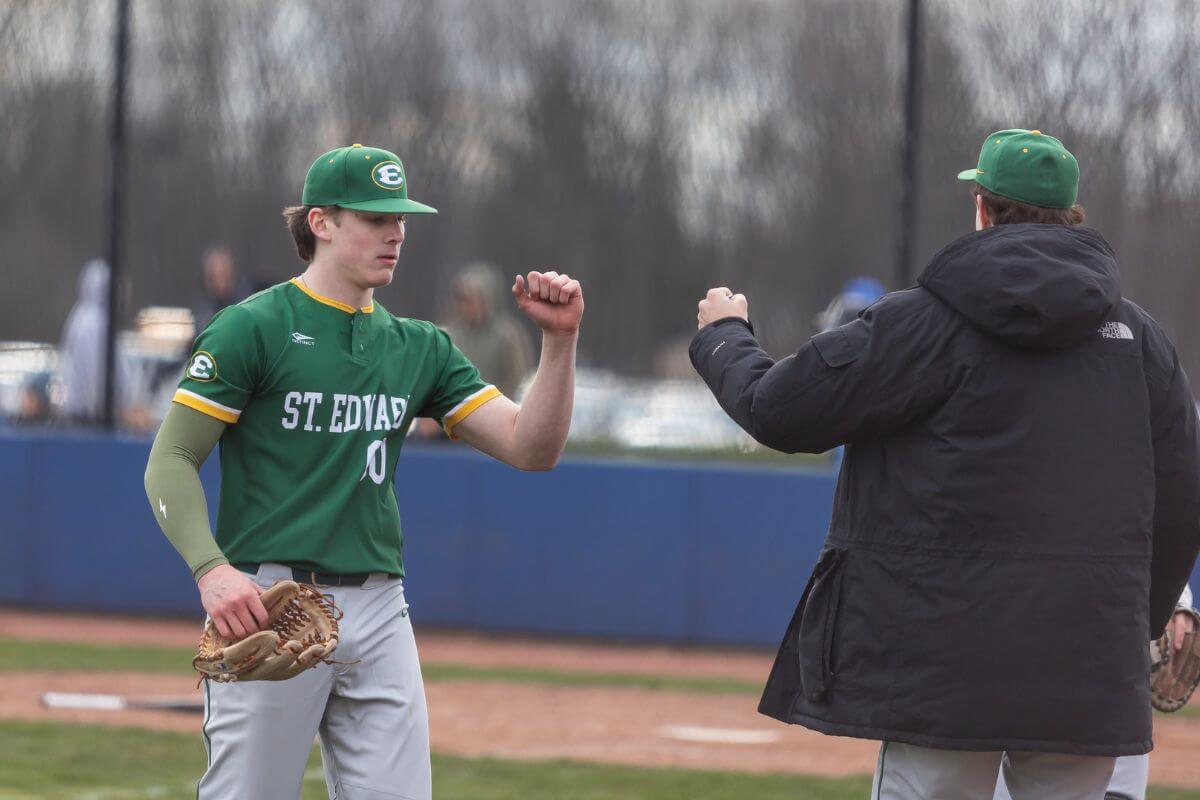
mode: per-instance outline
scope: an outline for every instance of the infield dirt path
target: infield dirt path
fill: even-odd
[[[798,727],[780,725],[756,713],[754,695],[601,687],[556,686],[494,681],[451,680],[427,683],[433,749],[446,753],[514,759],[567,759],[652,766],[803,773],[833,776],[869,773],[875,768],[876,743],[817,734]],[[770,667],[772,654],[507,639],[452,633],[418,631],[423,663],[722,678],[762,681]],[[117,694],[138,698],[202,696],[188,675],[57,673],[6,673],[0,684],[0,717],[141,726],[156,729],[199,732],[201,720],[197,714],[136,710],[116,712],[43,709],[39,697],[47,691]],[[0,611],[0,637],[193,646],[199,627],[193,623]],[[1200,788],[1200,719],[1156,717],[1156,752],[1150,763],[1152,783]]]
[[[428,631],[417,627],[417,638],[422,662],[495,667],[517,667],[572,671],[592,671],[630,674],[722,678],[760,682],[765,680],[775,654],[761,651],[703,650],[651,645],[626,645],[493,636],[441,631]],[[91,615],[72,615],[0,609],[0,636],[9,639],[25,638],[69,642],[113,643],[190,647],[197,645],[201,625],[185,621]]]

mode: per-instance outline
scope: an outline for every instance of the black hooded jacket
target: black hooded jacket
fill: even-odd
[[[826,544],[785,636],[762,699],[760,712],[826,733],[889,740],[946,749],[1043,751],[1095,755],[1141,754],[1152,747],[1147,642],[1164,628],[1200,549],[1200,442],[1193,398],[1171,342],[1148,314],[1121,296],[1115,254],[1100,235],[1086,228],[1030,224],[997,226],[963,237],[938,252],[913,289],[889,294],[848,325],[819,335],[777,364],[757,345],[751,328],[740,320],[722,320],[699,331],[691,345],[691,360],[727,412],[762,444],[787,452],[818,452],[847,444]]]

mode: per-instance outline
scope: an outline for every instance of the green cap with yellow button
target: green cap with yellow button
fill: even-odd
[[[355,144],[330,151],[317,158],[308,171],[303,188],[302,204],[312,206],[337,206],[354,210],[381,213],[437,213],[436,209],[408,198],[407,185],[403,164],[395,154],[383,149]]]
[[[973,180],[994,194],[1040,207],[1064,209],[1072,207],[1078,198],[1079,168],[1075,158],[1058,139],[1035,130],[1011,129],[996,132],[988,136],[981,149],[977,168],[962,171],[958,176],[958,180]]]

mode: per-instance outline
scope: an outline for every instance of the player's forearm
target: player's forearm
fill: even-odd
[[[145,475],[145,488],[155,517],[167,538],[188,564],[196,580],[217,565],[229,563],[212,537],[205,494],[199,476],[199,468],[219,438],[225,424],[182,406],[172,405],[152,447]]]
[[[570,426],[574,393],[577,332],[572,334],[543,334],[542,350],[536,374],[517,414],[514,424],[514,465],[528,470],[546,470],[554,467],[562,453]]]
[[[152,451],[145,478],[146,491],[157,520],[168,540],[182,556],[197,579],[217,565],[229,563],[212,538],[205,496],[197,470],[175,454],[163,453],[156,456]]]

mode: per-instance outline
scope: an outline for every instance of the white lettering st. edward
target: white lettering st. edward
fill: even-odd
[[[332,397],[327,423],[328,433],[347,433],[360,430],[371,431],[389,431],[401,429],[407,409],[408,398],[378,394],[361,395],[334,393]],[[293,391],[286,394],[283,404],[284,415],[281,419],[281,426],[287,430],[296,430],[303,423],[303,431],[321,432],[327,428],[317,422],[318,407],[323,405],[325,397],[322,393]]]

